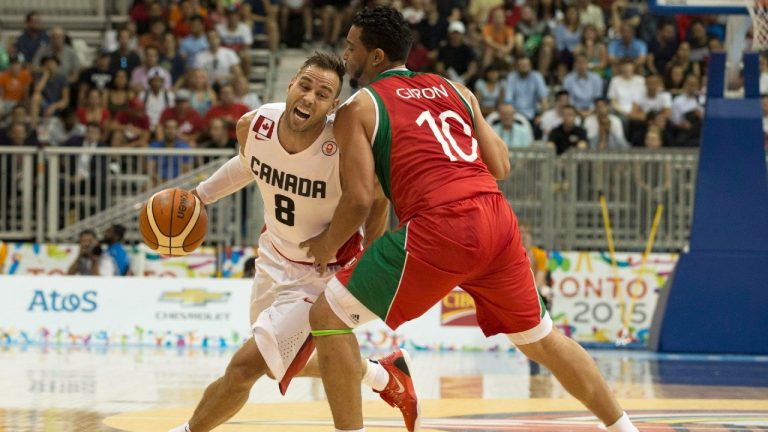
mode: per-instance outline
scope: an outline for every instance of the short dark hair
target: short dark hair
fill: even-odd
[[[393,8],[382,6],[371,8],[366,8],[361,11],[353,18],[352,25],[361,29],[361,40],[363,44],[369,51],[378,48],[385,52],[390,61],[405,61],[410,50],[413,38],[410,28],[400,12]]]
[[[39,13],[36,11],[30,11],[26,14],[25,21],[26,22],[30,22],[34,17],[39,16]]]
[[[563,89],[558,91],[555,94],[555,99],[559,99],[562,96],[570,96],[570,93],[566,90]]]
[[[124,237],[126,230],[126,228],[121,224],[114,224],[113,226],[112,224],[112,229],[117,239],[117,241],[122,241]]]
[[[91,229],[85,229],[81,231],[78,236],[80,238],[85,235],[90,235],[97,239],[98,241],[98,237],[95,231]]]
[[[311,66],[316,66],[319,68],[332,71],[336,73],[339,79],[339,87],[337,91],[337,95],[339,94],[343,85],[343,81],[345,72],[345,66],[343,60],[336,54],[323,51],[315,51],[313,55],[308,58],[301,66],[300,70],[303,70]]]

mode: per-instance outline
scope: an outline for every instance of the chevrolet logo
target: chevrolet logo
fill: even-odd
[[[163,292],[159,300],[163,302],[176,302],[181,303],[182,306],[204,306],[211,302],[226,302],[230,296],[230,292],[210,292],[204,289],[196,288],[189,289],[185,288],[180,291]]]

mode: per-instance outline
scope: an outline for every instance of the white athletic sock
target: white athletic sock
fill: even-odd
[[[169,432],[191,432],[190,428],[188,423],[184,423],[186,424],[182,425],[170,430]]]
[[[366,363],[367,365],[365,373],[363,377],[362,382],[377,391],[381,391],[385,388],[389,381],[389,373],[378,362],[368,359]]]
[[[634,426],[626,412],[624,412],[622,416],[613,424],[607,427],[607,432],[638,432],[638,429]]]

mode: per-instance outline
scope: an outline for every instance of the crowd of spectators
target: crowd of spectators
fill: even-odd
[[[706,67],[710,51],[722,48],[726,28],[722,16],[661,16],[650,13],[643,2],[631,3],[622,0],[378,0],[400,9],[415,31],[415,42],[406,65],[414,71],[436,72],[470,87],[476,93],[481,109],[510,147],[524,147],[545,142],[561,153],[570,148],[615,149],[646,146],[658,138],[664,147],[697,145],[701,131],[705,97]],[[128,12],[129,22],[106,35],[91,64],[84,64],[63,27],[47,27],[37,12],[28,12],[24,30],[0,46],[0,142],[18,145],[78,145],[89,127],[99,129],[98,143],[116,147],[224,147],[234,145],[234,124],[241,114],[262,104],[258,95],[249,91],[250,50],[258,36],[266,47],[276,53],[281,45],[343,49],[344,34],[355,9],[375,2],[333,0],[134,0]],[[768,62],[761,57],[761,88],[768,92]],[[183,163],[156,176],[183,170]]]

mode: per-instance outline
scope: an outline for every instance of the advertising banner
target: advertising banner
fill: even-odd
[[[609,253],[599,252],[551,252],[549,258],[552,283],[552,307],[550,313],[555,323],[567,334],[579,342],[614,343],[621,337],[630,343],[645,344],[659,293],[668,275],[673,271],[678,256],[671,254],[650,254],[643,268],[642,254],[617,253],[615,274]]]

